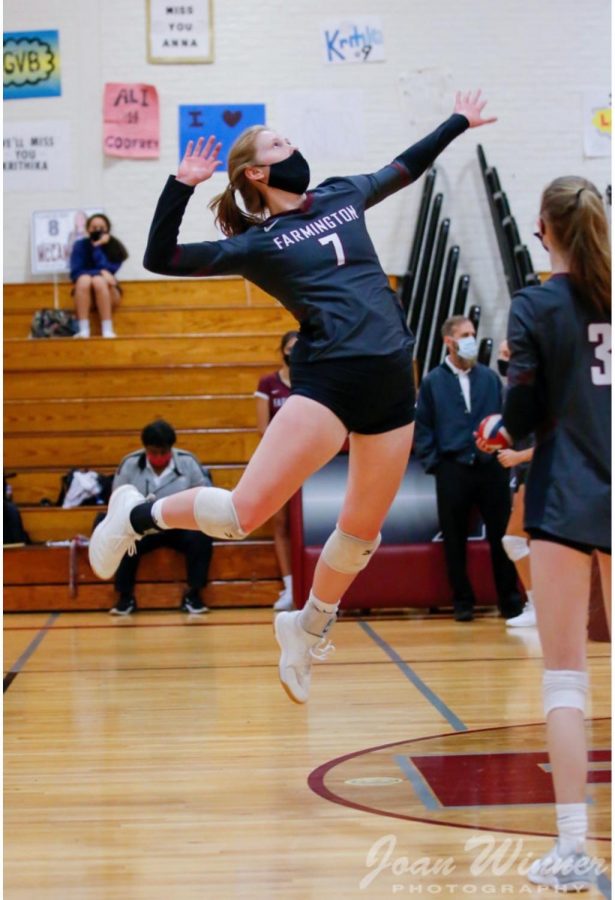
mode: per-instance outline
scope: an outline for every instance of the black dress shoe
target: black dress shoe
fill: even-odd
[[[454,619],[459,622],[469,622],[474,619],[474,615],[473,610],[469,609],[465,609],[461,610],[456,610],[454,613]]]
[[[524,608],[524,602],[520,601],[517,603],[511,603],[500,606],[499,611],[500,617],[507,619],[513,618],[521,614]]]

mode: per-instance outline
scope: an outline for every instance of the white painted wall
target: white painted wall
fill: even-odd
[[[454,90],[482,87],[500,121],[494,126],[465,134],[440,158],[437,187],[445,193],[444,212],[452,218],[451,241],[461,244],[461,271],[472,275],[471,299],[484,307],[482,334],[491,333],[497,341],[504,331],[508,300],[476,157],[476,143],[483,142],[489,161],[497,167],[524,241],[529,244],[536,268],[547,268],[547,258],[532,237],[541,188],[555,175],[574,173],[591,178],[602,191],[610,179],[610,160],[583,157],[581,114],[582,91],[610,86],[610,5],[608,0],[464,0],[332,0],[214,0],[215,60],[213,65],[151,65],[146,62],[145,1],[133,0],[9,0],[4,6],[4,31],[58,29],[61,35],[62,97],[4,102],[5,120],[62,119],[71,122],[76,186],[72,191],[5,193],[4,281],[32,281],[29,262],[29,219],[33,209],[99,205],[106,209],[131,255],[121,272],[123,279],[153,278],[140,266],[147,232],[159,189],[177,162],[179,103],[265,103],[272,126],[284,127],[276,118],[281,91],[308,89],[355,89],[361,92],[366,138],[364,155],[342,165],[312,157],[313,184],[331,175],[375,170],[439,122],[450,112]],[[161,158],[153,161],[116,160],[102,154],[102,89],[106,81],[148,82],[157,86],[161,100]],[[334,67],[323,62],[319,38],[322,19],[358,14],[380,14],[384,25],[386,63]],[[421,188],[417,184],[369,212],[370,229],[386,272],[401,273],[407,260]],[[185,219],[182,240],[216,238],[206,201],[226,183],[224,174],[200,187]]]

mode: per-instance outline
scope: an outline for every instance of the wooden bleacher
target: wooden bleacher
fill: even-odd
[[[28,340],[29,323],[35,310],[55,305],[52,284],[12,284],[4,288],[4,470],[17,473],[10,483],[34,546],[4,549],[4,610],[109,609],[115,597],[112,584],[99,581],[91,572],[84,547],[77,550],[76,596],[69,591],[69,547],[47,547],[45,541],[63,542],[91,532],[93,519],[105,507],[82,507],[70,510],[40,505],[40,500],[57,501],[61,476],[71,467],[82,466],[111,473],[123,455],[139,447],[140,428],[158,416],[168,419],[178,431],[178,445],[193,452],[211,468],[216,486],[233,488],[258,442],[253,392],[260,377],[280,364],[277,349],[281,334],[296,325],[292,317],[271,298],[242,279],[150,281],[124,283],[124,299],[115,316],[117,340]],[[281,586],[273,547],[271,523],[267,523],[242,544],[216,543],[204,601],[209,606],[267,606],[273,603]],[[137,595],[140,608],[177,607],[184,587],[183,559],[169,549],[147,556],[140,565]],[[69,283],[59,284],[56,297],[61,308],[73,309]]]

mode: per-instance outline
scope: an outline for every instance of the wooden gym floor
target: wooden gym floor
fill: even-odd
[[[226,900],[230,898],[382,898],[394,896],[557,896],[551,891],[531,887],[522,875],[530,860],[551,846],[554,820],[540,700],[541,653],[533,628],[507,633],[502,621],[487,613],[470,625],[416,612],[340,620],[332,635],[337,650],[329,662],[314,664],[312,699],[305,707],[292,705],[279,685],[270,610],[219,610],[193,620],[178,612],[141,612],[125,621],[100,613],[5,615],[5,769],[4,896],[9,900]],[[610,863],[610,645],[591,643],[589,649],[592,690],[588,719],[590,765],[590,852]],[[610,896],[609,872],[586,898]]]

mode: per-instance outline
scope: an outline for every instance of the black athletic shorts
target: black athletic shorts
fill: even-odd
[[[415,413],[415,392],[411,351],[399,351],[390,355],[335,358],[311,362],[291,360],[290,368],[291,382],[291,395],[305,396],[324,405],[338,417],[350,432],[362,434],[377,434],[393,430],[413,422]]]
[[[611,547],[592,546],[588,544],[557,536],[538,528],[528,528],[526,530],[531,539],[555,543],[571,548],[585,554],[590,555],[595,550],[611,555]]]

